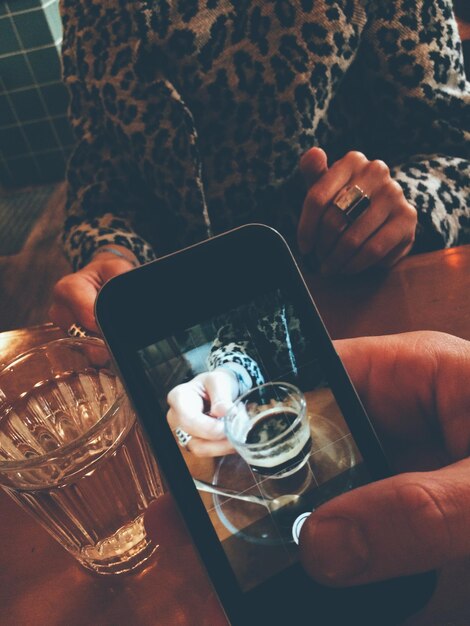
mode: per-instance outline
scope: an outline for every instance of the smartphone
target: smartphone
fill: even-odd
[[[246,225],[111,279],[103,288],[96,303],[97,320],[161,468],[231,625],[257,624],[396,624],[425,604],[434,589],[434,572],[346,589],[332,589],[317,584],[305,574],[298,561],[298,538],[302,523],[311,512],[336,495],[391,474],[382,447],[332,343],[285,239],[272,229],[262,225]],[[217,448],[209,446],[191,431],[193,414],[220,422]],[[231,404],[221,416],[210,404],[215,397],[209,386],[221,378],[230,382]],[[194,409],[194,380],[200,384],[199,408]],[[178,409],[170,418],[169,403],[178,394]]]

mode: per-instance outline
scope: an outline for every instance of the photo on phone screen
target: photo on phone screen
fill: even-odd
[[[176,415],[185,412],[185,431],[194,436],[186,447],[179,448],[196,485],[209,517],[242,590],[249,591],[298,561],[298,536],[302,522],[311,511],[334,496],[370,481],[370,476],[322,369],[320,355],[294,304],[280,288],[140,349],[139,357],[163,412],[169,415],[168,393],[179,389]],[[202,442],[190,429],[201,417],[205,419],[223,420],[225,430],[219,429],[217,442]],[[217,384],[223,384],[222,397],[230,389],[230,401],[222,414],[210,402],[216,398]],[[175,432],[178,420],[173,412],[171,427]],[[219,493],[209,493],[211,485]]]

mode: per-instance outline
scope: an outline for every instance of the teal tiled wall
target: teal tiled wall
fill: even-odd
[[[67,119],[68,93],[61,81],[60,49],[62,37],[58,0],[0,0],[0,184],[6,187],[22,186],[63,179],[66,162],[75,141]]]

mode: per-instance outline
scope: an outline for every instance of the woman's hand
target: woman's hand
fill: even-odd
[[[99,332],[94,315],[94,307],[97,295],[103,284],[113,277],[134,268],[138,261],[129,249],[118,246],[107,246],[106,249],[111,247],[126,256],[121,257],[109,252],[102,252],[98,254],[83,268],[75,273],[67,275],[58,281],[54,288],[53,295],[53,303],[49,311],[51,320],[66,331],[72,324],[76,323],[93,332]]]
[[[301,159],[300,168],[307,182],[308,188],[298,227],[298,244],[302,254],[316,253],[323,272],[352,274],[360,272],[372,266],[391,266],[408,253],[413,245],[417,223],[417,211],[406,199],[400,185],[391,178],[389,168],[382,160],[369,161],[361,152],[350,152],[328,168],[326,153],[318,148],[311,148]],[[344,187],[358,185],[370,199],[370,206],[351,223],[343,212],[332,203]]]
[[[190,381],[179,385],[170,391],[167,400],[170,408],[167,414],[168,423],[173,430],[179,428],[192,437],[185,447],[192,453],[201,457],[225,455],[235,451],[225,436],[223,422],[220,418],[224,416],[232,404],[237,394],[238,384],[236,377],[229,369],[222,368],[209,372],[205,372],[198,375]]]

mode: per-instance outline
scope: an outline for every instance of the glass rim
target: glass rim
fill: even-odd
[[[306,399],[304,393],[297,387],[290,383],[279,381],[272,381],[253,387],[245,392],[235,400],[224,418],[224,431],[229,441],[235,445],[239,445],[251,450],[256,450],[264,448],[268,445],[276,445],[280,441],[298,425],[302,420],[306,411]],[[299,396],[301,406],[301,410],[298,414],[295,419],[289,427],[269,441],[269,443],[247,443],[232,436],[228,431],[228,417],[239,403],[244,401],[250,394],[263,388],[275,386],[275,385],[287,388],[289,391],[294,392]]]
[[[47,462],[57,459],[65,454],[72,452],[89,439],[90,439],[105,425],[114,417],[126,396],[125,391],[122,389],[117,395],[114,401],[97,421],[85,432],[68,443],[42,455],[20,460],[6,460],[0,459],[0,472],[9,473],[22,470],[29,470],[37,468]],[[76,344],[81,343],[94,343],[106,349],[106,344],[102,339],[93,337],[86,337],[82,338],[64,337],[52,341],[29,349],[16,357],[0,369],[0,378],[5,371],[23,361],[32,354],[45,351],[47,347],[53,344],[64,343],[72,343]],[[7,408],[12,403],[0,402],[0,409],[6,405]]]
[[[76,344],[85,343],[99,345],[105,349],[107,349],[104,340],[98,337],[71,337],[67,336],[67,337],[58,338],[51,341],[34,346],[28,349],[16,356],[10,361],[2,366],[0,369],[0,378],[5,372],[5,371],[13,366],[17,366],[20,362],[35,353],[45,352],[47,347],[57,344],[61,344],[72,343]]]

